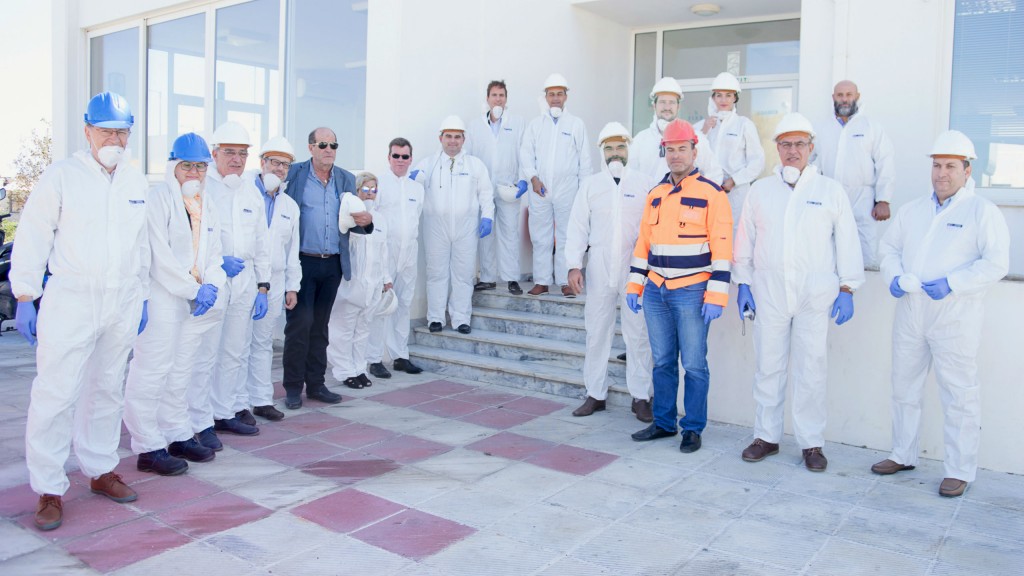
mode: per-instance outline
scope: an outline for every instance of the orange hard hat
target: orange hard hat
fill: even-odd
[[[668,124],[664,129],[661,144],[663,146],[670,142],[674,142],[691,141],[695,147],[698,141],[698,137],[691,124],[683,120],[675,119]]]

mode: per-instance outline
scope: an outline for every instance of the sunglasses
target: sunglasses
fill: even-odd
[[[361,191],[366,194],[376,194],[377,192],[377,188],[375,187],[369,187],[363,186],[362,188],[361,186]]]
[[[392,153],[391,156],[394,159],[400,159],[407,160],[411,158],[411,154],[404,154]]]
[[[336,150],[339,145],[337,142],[327,143],[329,142],[317,142],[317,147],[322,150],[327,148],[329,146],[332,150]]]

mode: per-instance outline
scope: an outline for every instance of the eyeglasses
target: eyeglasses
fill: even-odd
[[[282,161],[271,158],[264,159],[274,168],[282,167],[286,169],[289,169],[292,163],[289,161]]]
[[[94,129],[98,131],[101,136],[105,138],[109,138],[111,136],[115,136],[121,139],[128,137],[130,133],[130,129],[118,129],[97,127],[93,126]]]
[[[392,153],[390,158],[397,159],[407,160],[411,158],[411,154],[404,154]]]
[[[781,149],[789,151],[795,148],[800,151],[807,149],[811,142],[805,141],[799,141],[797,142],[779,142],[778,145]]]
[[[229,148],[218,148],[217,151],[222,154],[229,157],[233,157],[237,156],[241,158],[247,158],[249,154],[248,150],[244,149],[240,150]]]
[[[366,194],[376,194],[377,192],[377,188],[375,187],[369,187],[363,186],[362,188],[361,186],[361,191]]]
[[[207,171],[208,167],[208,163],[204,162],[197,162],[181,161],[178,165],[185,173],[190,172],[194,169],[198,172],[202,173]]]
[[[336,150],[339,145],[337,142],[327,143],[329,142],[320,142],[316,144],[318,148],[322,150],[327,148],[329,146],[332,150]]]

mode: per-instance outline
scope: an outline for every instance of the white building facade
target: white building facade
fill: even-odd
[[[765,142],[779,116],[794,109],[817,121],[830,116],[832,88],[836,81],[850,78],[860,86],[862,111],[884,126],[897,151],[897,189],[892,210],[931,190],[928,151],[936,135],[951,127],[972,137],[980,155],[973,172],[981,193],[1001,206],[1011,229],[1011,277],[990,290],[979,364],[983,401],[982,467],[1024,474],[1024,455],[1005,448],[1022,430],[1018,414],[1024,406],[1024,354],[1015,353],[1024,321],[1024,251],[1024,27],[1024,0],[721,0],[716,14],[697,15],[689,4],[670,0],[192,0],[54,0],[54,157],[60,158],[85,145],[81,127],[83,106],[91,94],[109,89],[127,96],[138,121],[130,141],[134,159],[151,177],[163,170],[170,142],[182,132],[209,133],[224,120],[241,121],[259,143],[278,133],[288,137],[304,160],[307,132],[324,124],[339,134],[338,164],[350,169],[386,170],[387,142],[400,135],[413,141],[415,157],[437,150],[437,126],[444,116],[483,114],[486,83],[497,78],[508,82],[509,110],[528,119],[538,115],[544,77],[560,71],[570,84],[568,107],[595,136],[607,121],[618,121],[638,132],[652,121],[647,92],[660,76],[676,76],[687,94],[681,115],[694,122],[706,115],[709,82],[721,71],[732,71],[744,85],[738,111],[754,120]],[[878,272],[869,272],[866,286],[855,295],[856,318],[830,333],[828,440],[887,450],[890,445],[891,330],[895,304]],[[749,426],[753,421],[753,347],[731,307],[711,329],[708,354],[712,373],[709,418]],[[941,408],[931,382],[920,443],[925,457],[942,458]],[[414,317],[426,311],[421,287]],[[778,158],[768,144],[768,171]],[[529,250],[523,253],[524,273],[529,273]]]

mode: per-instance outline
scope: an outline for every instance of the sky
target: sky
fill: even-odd
[[[22,141],[28,139],[33,129],[41,127],[40,118],[52,120],[52,43],[51,2],[47,0],[0,0],[0,176],[13,176],[12,163],[20,150]]]

